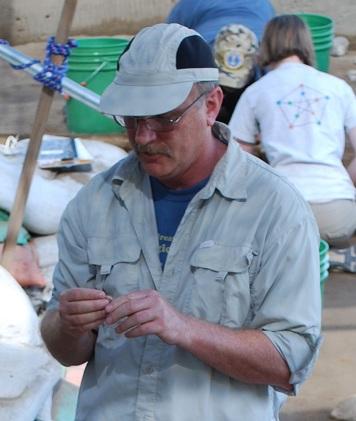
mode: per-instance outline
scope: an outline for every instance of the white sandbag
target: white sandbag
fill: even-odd
[[[0,419],[10,421],[33,421],[37,415],[48,402],[52,395],[53,388],[61,377],[63,370],[60,364],[53,359],[46,349],[39,333],[39,320],[28,297],[12,276],[0,265],[0,394]]]
[[[23,345],[35,347],[41,345],[42,341],[38,328],[38,318],[28,297],[18,283],[10,274],[7,270],[0,266],[0,342],[10,342],[14,340],[18,343]]]
[[[82,140],[93,157],[93,170],[88,173],[83,173],[75,172],[58,174],[45,170],[36,169],[32,182],[28,200],[26,206],[23,224],[31,233],[42,235],[53,234],[57,232],[60,218],[69,201],[73,198],[83,185],[93,176],[99,172],[108,168],[128,154],[122,149],[104,142],[92,140]],[[22,153],[9,155],[0,154],[0,208],[4,209],[9,212],[11,212],[24,159],[23,152],[25,148],[21,146]],[[29,140],[21,140],[19,144],[26,144]]]
[[[41,421],[50,421],[53,419],[48,416],[48,411],[44,411],[42,407],[46,407],[52,398],[54,388],[62,376],[63,370],[59,364],[54,360],[41,348],[27,348],[21,345],[13,346],[9,344],[1,344],[0,355],[1,360],[0,377],[1,382],[0,389],[0,419],[8,421],[34,421],[39,413],[47,415],[47,418],[41,417]]]
[[[93,173],[95,174],[109,168],[117,162],[127,156],[127,152],[121,148],[117,146],[104,142],[95,140],[81,139],[82,142],[86,148],[93,157]]]
[[[13,343],[1,343],[0,354],[0,358],[2,363],[0,369],[1,380],[0,391],[0,399],[14,399],[22,396],[35,377],[43,372],[45,374],[47,363],[49,359],[47,355],[42,348],[37,347],[25,346],[15,342]]]
[[[57,232],[60,218],[67,204],[83,185],[67,176],[65,179],[57,178],[53,180],[49,180],[41,176],[41,170],[36,170],[32,182],[28,200],[26,206],[23,225],[31,232],[38,234],[52,234]],[[23,163],[23,156],[5,156],[0,154],[0,208],[10,212],[15,198],[18,183]]]
[[[39,264],[41,271],[46,279],[46,287],[42,290],[34,292],[39,298],[41,302],[49,302],[52,294],[53,286],[53,275],[55,267],[58,261],[58,248],[56,235],[51,235],[47,236],[36,237],[32,239],[32,244],[35,249],[39,259]]]
[[[32,244],[35,248],[38,258],[38,263],[41,269],[46,268],[44,267],[52,266],[56,264],[58,260],[58,248],[56,235],[50,235],[44,236],[36,237],[32,239]]]

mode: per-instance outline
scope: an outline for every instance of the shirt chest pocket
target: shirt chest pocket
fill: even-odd
[[[139,289],[140,269],[139,261],[141,253],[141,248],[136,238],[132,235],[121,235],[117,238],[112,238],[92,237],[88,239],[88,259],[91,272],[93,276],[91,283],[91,287],[105,291],[109,295],[116,297],[134,290]]]
[[[93,276],[89,282],[88,287],[99,289],[104,291],[114,298],[134,290],[138,289],[140,276],[139,275],[140,268],[139,261],[141,250],[136,238],[133,236],[120,235],[120,238],[112,238],[92,237],[88,239],[88,258],[90,270]],[[124,345],[127,339],[116,332],[114,326],[103,324],[98,328],[98,335],[96,343],[96,352],[99,354],[103,351],[107,352],[108,349],[117,349]]]
[[[215,323],[219,323],[231,327],[242,327],[250,308],[250,293],[249,270],[253,257],[253,251],[247,247],[237,247],[215,244],[208,247],[201,247],[196,250],[191,258],[191,268],[193,279],[189,313],[202,319]]]

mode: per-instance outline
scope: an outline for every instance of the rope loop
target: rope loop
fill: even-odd
[[[43,69],[34,76],[35,80],[40,82],[47,87],[56,91],[62,93],[62,80],[66,73],[67,72],[68,64],[67,64],[71,49],[77,47],[77,43],[75,39],[70,39],[64,44],[56,43],[54,35],[48,38],[46,53],[43,63]],[[16,70],[22,70],[32,66],[34,64],[40,63],[40,60],[34,59],[24,64],[14,65],[10,65]],[[59,55],[64,57],[62,64],[58,65],[54,64],[51,59],[51,55]],[[8,41],[0,38],[0,45],[9,45]]]
[[[46,48],[46,54],[45,58],[43,62],[43,70],[35,75],[34,79],[40,82],[49,88],[62,93],[62,80],[66,73],[68,67],[67,63],[71,48],[73,48],[77,46],[76,40],[69,39],[66,44],[55,43],[55,36],[50,36]],[[60,55],[64,57],[63,61],[61,65],[55,65],[51,60],[51,55]]]
[[[51,56],[52,55],[60,55],[64,57],[64,61],[66,62],[68,57],[70,54],[70,50],[73,48],[77,47],[77,43],[75,39],[70,39],[64,44],[57,43],[55,42],[55,38],[56,37],[53,36],[49,37],[48,42],[46,48],[46,58]]]

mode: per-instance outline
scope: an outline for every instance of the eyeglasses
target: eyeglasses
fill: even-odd
[[[153,131],[160,132],[166,132],[174,130],[175,126],[177,126],[189,109],[201,99],[205,95],[210,91],[202,93],[175,118],[170,118],[162,116],[143,117],[123,116],[113,116],[115,122],[124,127],[128,130],[136,130],[140,121],[144,122],[147,128]]]

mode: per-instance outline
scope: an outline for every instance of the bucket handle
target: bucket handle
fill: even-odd
[[[85,80],[81,82],[80,81],[80,85],[84,86],[88,86],[87,85],[100,71],[101,70],[109,63],[107,62],[102,62]]]
[[[79,83],[82,86],[86,86],[108,63],[109,62],[102,62],[85,80]],[[70,100],[72,98],[68,95],[64,95],[64,97],[66,100]]]

